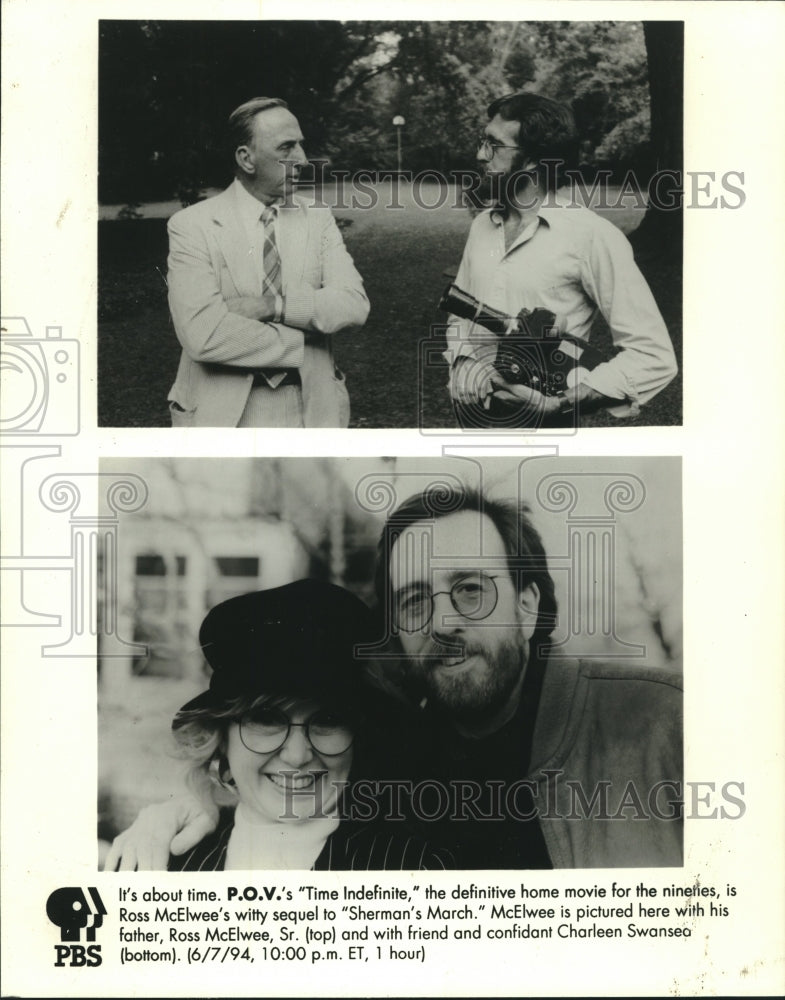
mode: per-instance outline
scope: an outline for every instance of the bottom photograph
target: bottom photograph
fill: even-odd
[[[98,699],[98,866],[100,870],[417,870],[681,867],[683,862],[682,596],[682,506],[680,458],[116,458],[101,461],[111,542],[101,555]]]

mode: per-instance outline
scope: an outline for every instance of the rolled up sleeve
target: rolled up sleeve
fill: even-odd
[[[451,365],[462,358],[472,358],[487,357],[491,347],[494,351],[498,345],[498,337],[478,324],[454,315],[450,315],[445,329],[446,349],[442,355],[446,362]],[[470,291],[473,287],[471,268],[471,261],[474,250],[471,231],[468,238],[454,284],[463,291]]]

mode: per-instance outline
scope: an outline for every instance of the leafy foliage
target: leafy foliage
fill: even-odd
[[[185,203],[196,199],[205,187],[225,184],[232,171],[231,151],[221,146],[227,112],[253,95],[284,97],[300,119],[312,156],[326,158],[332,166],[344,169],[395,169],[398,158],[393,116],[403,115],[404,168],[446,171],[474,165],[474,139],[492,98],[522,88],[538,90],[572,105],[584,140],[584,157],[590,162],[598,153],[624,164],[647,139],[648,78],[643,26],[639,22],[215,21],[101,21],[99,55],[99,200],[132,203],[175,196]]]

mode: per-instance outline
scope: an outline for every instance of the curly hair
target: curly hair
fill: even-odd
[[[217,804],[225,804],[229,801],[236,801],[236,794],[225,777],[228,771],[228,762],[226,757],[227,733],[230,725],[239,721],[246,714],[263,705],[284,708],[291,706],[293,700],[279,696],[259,695],[241,695],[218,706],[178,711],[171,725],[178,757],[189,765],[186,781],[194,793]]]

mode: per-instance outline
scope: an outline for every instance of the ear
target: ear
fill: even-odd
[[[222,753],[217,762],[217,777],[220,784],[224,786],[235,787],[235,783],[228,760]]]
[[[524,635],[527,640],[530,640],[535,629],[539,610],[540,594],[537,584],[532,582],[523,590],[518,595],[518,604],[521,614],[521,622]]]
[[[252,175],[256,172],[252,154],[248,146],[242,145],[235,150],[235,158],[236,162],[245,175]]]

